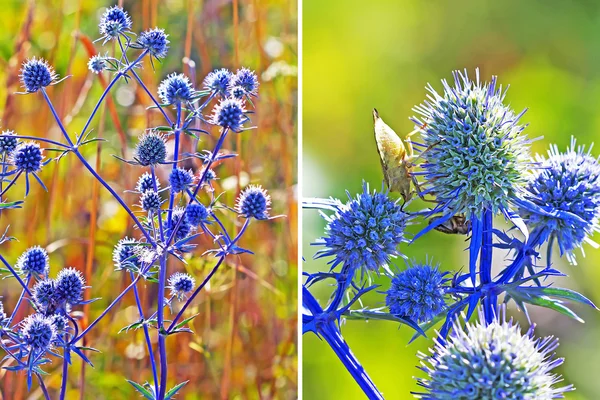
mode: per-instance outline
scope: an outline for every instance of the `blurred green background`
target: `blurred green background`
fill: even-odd
[[[522,120],[531,125],[525,130],[529,137],[545,137],[533,145],[533,151],[544,153],[551,142],[564,149],[573,134],[582,145],[600,140],[600,115],[597,111],[600,98],[600,3],[593,1],[441,1],[393,0],[379,1],[335,0],[329,1],[303,0],[303,196],[346,198],[344,191],[359,192],[362,178],[376,188],[381,187],[382,177],[372,131],[371,108],[377,107],[385,121],[399,133],[412,131],[411,108],[424,100],[427,81],[441,91],[440,78],[451,79],[451,70],[467,68],[472,77],[477,66],[484,80],[498,74],[501,85],[511,84],[507,100],[517,112],[530,108]],[[423,376],[416,353],[431,347],[432,341],[421,338],[411,345],[407,345],[412,333],[408,327],[399,328],[393,323],[348,321],[341,329],[353,351],[387,399],[409,399],[411,390],[419,390],[412,376]],[[600,356],[600,313],[582,306],[573,307],[587,322],[582,324],[546,310],[530,308],[532,318],[538,324],[537,335],[557,335],[562,343],[557,353],[567,360],[560,370],[567,382],[576,385],[577,391],[566,395],[567,399],[597,399],[600,393],[598,360]],[[306,399],[363,398],[362,393],[325,343],[310,333],[303,337],[303,388]],[[400,249],[411,258],[424,261],[426,254],[440,262],[443,269],[454,271],[466,265],[465,239],[433,232],[410,246],[404,246]],[[579,266],[573,267],[557,257],[555,266],[571,276],[557,283],[578,290],[596,302],[600,302],[599,250],[586,246],[586,258],[578,253]],[[305,211],[303,218],[303,254],[307,260],[304,267],[308,271],[325,270],[325,261],[311,261],[315,248],[308,244],[323,233],[324,222],[315,211]],[[324,304],[332,288],[321,287],[315,293]],[[380,295],[366,298],[366,304],[377,307],[383,299]],[[496,268],[504,256],[496,251]],[[405,264],[400,259],[396,264],[403,268]],[[522,314],[512,312],[522,321]]]
[[[102,92],[104,82],[86,68],[91,51],[113,54],[113,44],[90,43],[99,37],[97,22],[107,6],[119,3],[130,13],[135,33],[156,26],[164,28],[171,42],[168,57],[153,70],[147,61],[139,72],[153,94],[166,74],[184,71],[200,88],[203,77],[214,68],[236,69],[244,65],[258,72],[261,90],[251,122],[258,128],[229,138],[223,149],[242,155],[215,167],[217,192],[226,191],[222,202],[232,206],[240,186],[259,183],[273,196],[273,215],[284,214],[288,217],[251,224],[239,245],[254,251],[254,256],[230,257],[187,311],[200,314],[190,325],[195,334],[168,339],[169,385],[190,380],[177,399],[292,399],[297,397],[297,207],[296,194],[297,127],[297,3],[293,0],[163,0],[117,1],[10,0],[1,2],[0,23],[0,128],[13,130],[22,135],[43,136],[63,140],[40,94],[19,96],[18,74],[22,61],[33,56],[47,58],[61,76],[73,76],[48,90],[49,95],[71,134],[79,132]],[[52,277],[61,267],[72,266],[84,272],[92,288],[86,295],[102,298],[84,311],[90,322],[130,283],[126,274],[114,272],[111,256],[113,247],[122,236],[139,236],[128,218],[106,190],[96,187],[93,179],[73,155],[44,167],[41,177],[50,190],[46,194],[35,182],[23,209],[3,212],[0,217],[1,232],[10,224],[10,234],[20,240],[0,245],[0,251],[12,264],[27,247],[39,244],[49,251]],[[67,399],[138,399],[126,378],[143,383],[152,376],[142,330],[118,334],[119,329],[139,319],[132,293],[90,333],[88,344],[103,352],[89,355],[96,368],[84,368],[77,359],[71,369]],[[127,193],[144,169],[120,163],[111,154],[123,155],[130,160],[138,138],[146,128],[165,124],[158,111],[147,109],[151,101],[139,85],[120,81],[111,93],[114,108],[102,107],[92,123],[93,135],[104,136],[98,159],[96,144],[83,148],[84,156],[131,206],[139,202],[138,196]],[[24,375],[0,370],[0,400],[38,399],[41,395],[36,382],[28,394]],[[201,282],[213,265],[201,254],[215,245],[202,234],[194,258],[185,266],[175,261],[169,267],[169,273],[184,269]],[[12,311],[20,291],[13,279],[0,282],[0,294],[7,310]],[[60,362],[56,360],[47,369],[46,383],[54,399],[61,380]],[[144,308],[156,307],[157,285],[139,284]],[[211,137],[203,136],[197,150],[214,148],[216,129]],[[240,220],[229,213],[223,219],[230,232],[239,228]],[[22,199],[24,185],[22,179],[8,199]],[[188,137],[182,143],[184,153],[196,150]],[[158,175],[164,185],[169,170],[159,167]],[[200,165],[188,159],[186,166],[197,171]],[[32,311],[22,306],[18,319]]]

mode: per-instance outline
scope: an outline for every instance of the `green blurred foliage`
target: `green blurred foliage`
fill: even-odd
[[[240,153],[240,157],[217,166],[217,191],[226,191],[222,202],[233,205],[239,182],[262,184],[273,197],[273,214],[288,215],[274,221],[252,223],[240,244],[256,255],[228,259],[189,311],[200,315],[189,325],[196,335],[180,335],[167,341],[169,357],[169,385],[191,380],[177,398],[192,400],[213,398],[250,399],[266,398],[291,399],[297,396],[297,303],[297,262],[297,207],[295,193],[297,170],[297,78],[293,70],[297,64],[297,8],[295,0],[239,0],[239,25],[234,27],[233,1],[207,0],[132,0],[121,2],[132,18],[135,32],[157,26],[165,29],[172,44],[167,58],[152,71],[149,62],[138,72],[154,94],[160,80],[173,71],[182,71],[195,79],[199,88],[204,75],[215,68],[246,66],[256,71],[262,84],[252,121],[258,128],[227,140],[225,149]],[[48,91],[72,136],[81,130],[103,89],[98,77],[87,71],[88,54],[81,39],[83,34],[94,40],[99,36],[97,22],[109,1],[8,0],[2,2],[0,38],[0,127],[26,135],[46,136],[61,141],[60,134],[40,95],[14,96],[19,89],[18,72],[22,60],[35,56],[47,58],[61,76],[73,76]],[[34,184],[23,209],[1,213],[0,230],[10,224],[10,233],[20,241],[3,244],[0,251],[12,264],[28,246],[39,244],[49,249],[52,275],[65,265],[85,269],[90,233],[95,229],[92,274],[87,277],[92,297],[102,297],[90,307],[89,317],[92,321],[129,283],[128,276],[113,271],[112,248],[121,237],[140,235],[107,191],[100,187],[97,224],[90,227],[94,180],[73,156],[66,156],[59,164],[50,163],[40,175],[50,190],[48,194]],[[90,356],[96,368],[87,368],[81,381],[81,363],[76,360],[70,371],[68,399],[78,399],[83,381],[86,389],[82,398],[127,399],[138,397],[125,378],[141,382],[152,379],[142,331],[118,334],[119,329],[139,319],[132,294],[127,294],[120,305],[91,332],[88,344],[103,351]],[[138,85],[119,82],[112,93],[126,145],[122,147],[119,130],[108,110],[103,107],[92,122],[93,134],[104,136],[99,172],[131,206],[139,199],[123,191],[131,189],[142,170],[116,161],[112,154],[130,157],[139,135],[148,127],[165,124],[159,112],[146,109],[151,102]],[[186,266],[175,262],[169,266],[169,273],[184,269],[201,282],[215,262],[200,255],[215,244],[201,236],[196,255]],[[24,376],[0,372],[0,399],[27,399]],[[10,279],[0,284],[0,292],[7,310],[12,310],[20,289]],[[60,362],[55,359],[46,382],[54,397],[61,381]],[[140,288],[146,310],[156,306],[157,286],[142,284]],[[203,137],[197,149],[192,149],[192,140],[184,139],[184,151],[213,149],[217,129],[211,137]],[[90,163],[96,165],[96,148],[94,144],[82,150]],[[241,222],[233,216],[224,217],[230,233]],[[97,51],[113,53],[113,46],[96,43]],[[15,200],[23,196],[23,182],[10,196]],[[186,167],[197,171],[200,166],[188,160]],[[35,383],[30,399],[41,396]],[[165,168],[158,176],[164,183],[168,176]],[[195,62],[195,70],[184,60],[185,55]],[[239,52],[236,61],[235,35]]]
[[[600,93],[600,3],[593,1],[447,1],[387,0],[369,2],[333,0],[329,1],[303,0],[303,196],[345,197],[344,190],[359,192],[362,178],[378,189],[383,182],[372,130],[371,108],[376,107],[384,119],[399,133],[412,131],[414,125],[407,119],[415,113],[410,109],[425,99],[427,81],[441,91],[440,78],[451,79],[451,70],[466,68],[473,77],[475,68],[479,67],[483,80],[497,74],[502,85],[511,84],[507,100],[517,112],[529,108],[523,120],[531,125],[525,131],[530,138],[545,137],[533,144],[533,151],[544,153],[551,142],[564,149],[573,134],[582,145],[599,139],[600,117],[596,110]],[[408,399],[411,391],[419,391],[413,376],[423,376],[416,353],[431,347],[431,340],[422,338],[407,346],[413,332],[390,323],[348,321],[341,329],[353,351],[387,399]],[[593,399],[600,393],[600,382],[596,379],[600,328],[600,313],[576,305],[575,309],[587,322],[583,325],[546,310],[530,309],[532,318],[538,324],[537,335],[556,335],[562,340],[557,354],[567,360],[560,370],[566,381],[578,387],[576,392],[567,394],[567,399]],[[311,334],[303,337],[303,391],[307,399],[363,398],[360,390],[326,345]],[[440,262],[443,269],[455,271],[466,266],[465,239],[433,232],[410,246],[404,246],[400,249],[411,258],[424,260],[426,254]],[[586,245],[587,258],[578,254],[579,266],[570,266],[557,256],[555,266],[571,277],[558,280],[557,284],[575,288],[599,304],[600,252]],[[313,210],[303,215],[303,255],[307,260],[305,270],[325,270],[325,262],[310,261],[315,250],[309,243],[322,234],[324,223]],[[332,288],[322,287],[316,292],[321,302],[325,303]],[[369,296],[366,305],[381,305],[382,296]],[[496,251],[495,268],[500,268],[504,255]],[[512,313],[522,322],[522,313]],[[403,268],[405,264],[399,259],[396,264]]]

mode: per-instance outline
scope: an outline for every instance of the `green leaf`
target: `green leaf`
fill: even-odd
[[[546,287],[542,288],[532,287],[534,288],[527,288],[527,292],[539,295],[544,295],[548,296],[561,298],[569,300],[580,303],[586,304],[593,308],[598,309],[594,303],[590,300],[581,294],[575,291],[569,289],[563,288]]]
[[[183,327],[185,325],[197,316],[200,314],[196,314],[184,320],[178,324],[174,327],[174,330],[176,330]]]
[[[182,387],[186,385],[189,381],[185,381],[185,382],[179,384],[174,387],[167,392],[165,396],[165,400],[170,400]]]
[[[4,203],[0,203],[0,209],[12,209],[21,208],[21,206],[23,203],[23,201],[13,201],[15,202]]]
[[[153,394],[147,389],[143,386],[133,381],[129,380],[126,381],[129,383],[148,400],[154,400],[155,398]]]

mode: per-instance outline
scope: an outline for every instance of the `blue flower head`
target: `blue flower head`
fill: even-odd
[[[106,69],[108,64],[105,57],[101,55],[98,54],[91,57],[88,62],[88,69],[92,72],[96,74],[100,73]]]
[[[33,289],[33,298],[35,302],[41,309],[45,311],[53,305],[56,299],[56,295],[55,280],[47,278],[38,282]]]
[[[240,86],[234,86],[233,88],[232,86],[231,93],[232,97],[236,99],[242,100],[246,94],[246,91]]]
[[[60,314],[55,314],[50,317],[50,319],[57,333],[58,334],[65,333],[69,326],[69,322],[68,320],[64,315]]]
[[[49,271],[49,260],[47,251],[37,245],[26,250],[18,259],[16,263],[17,268],[21,274],[37,276],[43,275],[47,276]]]
[[[232,82],[232,86],[240,87],[244,90],[246,94],[251,95],[256,95],[258,90],[259,83],[256,74],[252,71],[246,68],[240,68],[236,73],[233,78]]]
[[[188,223],[191,225],[197,226],[202,222],[206,221],[208,217],[208,211],[206,207],[202,204],[198,203],[193,203],[188,205],[185,212],[185,217]]]
[[[23,321],[21,331],[25,343],[31,350],[40,351],[45,351],[49,349],[56,337],[56,331],[52,323],[51,319],[39,314],[34,314],[29,316]]]
[[[386,293],[386,304],[391,314],[403,317],[407,317],[419,323],[429,321],[444,309],[445,305],[445,297],[446,293],[444,285],[446,281],[443,273],[439,271],[437,266],[433,267],[428,264],[414,264],[413,266],[392,276],[391,284]]]
[[[260,185],[250,185],[240,193],[236,203],[236,211],[242,216],[246,218],[254,218],[260,220],[268,219],[271,203],[271,197]]]
[[[20,76],[22,85],[27,92],[31,93],[39,91],[42,88],[50,85],[54,83],[57,77],[57,76],[52,67],[43,59],[36,59],[34,56],[32,59],[25,61],[22,67]]]
[[[65,302],[69,304],[78,304],[82,299],[83,290],[85,286],[85,281],[81,273],[77,270],[73,268],[64,268],[59,273],[56,279],[56,297],[59,302]]]
[[[169,48],[168,44],[170,43],[163,29],[155,28],[143,32],[138,36],[137,43],[140,47],[147,50],[153,56],[158,59],[165,57]]]
[[[113,250],[113,259],[114,265],[117,270],[128,269],[138,269],[140,262],[138,256],[138,251],[139,243],[134,239],[129,238],[125,237],[125,238],[119,240],[119,241]]]
[[[163,135],[153,130],[143,134],[135,150],[136,159],[141,165],[146,166],[159,164],[164,162],[167,154],[165,140]]]
[[[326,247],[316,253],[315,258],[331,256],[335,258],[330,263],[333,268],[341,263],[346,267],[354,271],[358,270],[378,272],[380,268],[388,269],[387,265],[392,258],[401,255],[397,249],[398,245],[403,242],[407,242],[405,231],[409,219],[409,215],[402,211],[400,204],[389,197],[387,193],[377,192],[370,192],[368,184],[363,183],[363,192],[352,198],[348,192],[349,201],[345,204],[339,204],[335,213],[330,216],[322,215],[327,222],[326,235],[313,244]]]
[[[228,69],[222,68],[224,69],[216,69],[208,74],[204,79],[203,83],[206,88],[218,93],[223,97],[228,97],[233,77],[233,75]]]
[[[190,185],[194,182],[194,175],[192,171],[181,168],[176,168],[172,170],[169,176],[169,181],[171,189],[174,193],[178,193],[184,191]]]
[[[136,186],[136,192],[143,193],[148,190],[155,190],[155,183],[156,185],[156,190],[160,189],[160,184],[158,179],[153,179],[153,176],[149,173],[145,171],[138,179]]]
[[[484,399],[548,399],[563,398],[562,393],[573,390],[572,386],[556,387],[556,383],[560,381],[560,377],[552,373],[553,369],[562,364],[562,359],[554,359],[554,352],[558,345],[558,341],[551,337],[536,340],[533,336],[533,329],[523,336],[517,323],[496,320],[489,325],[483,320],[476,324],[467,323],[465,329],[455,320],[453,333],[448,340],[438,338],[430,356],[420,355],[424,362],[422,369],[430,376],[426,379],[419,379],[419,385],[425,388],[428,392],[420,394],[419,398],[431,400]]]
[[[241,100],[233,98],[229,98],[219,102],[215,107],[210,122],[225,129],[229,129],[235,132],[239,132],[246,118],[244,114],[246,111]]]
[[[99,28],[100,33],[105,40],[105,41],[117,39],[120,36],[130,31],[132,24],[132,22],[127,12],[120,7],[114,6],[106,10],[100,19]]]
[[[18,144],[18,140],[15,136],[14,132],[9,130],[5,130],[0,135],[0,154],[7,155],[14,151]]]
[[[557,242],[561,251],[573,265],[577,263],[573,251],[582,246],[584,241],[598,247],[590,238],[594,233],[600,231],[600,165],[599,160],[590,154],[591,147],[586,151],[585,146],[577,146],[573,137],[570,145],[566,152],[561,153],[556,145],[551,146],[548,152],[548,158],[538,155],[536,159],[538,166],[534,171],[526,187],[525,198],[542,209],[543,213],[522,207],[519,212],[533,231],[543,232],[543,236]]]
[[[182,74],[173,73],[162,81],[158,88],[158,94],[163,104],[171,105],[172,104],[185,103],[191,100],[194,93],[192,86],[188,78]]]
[[[140,201],[143,211],[150,211],[155,212],[159,210],[162,203],[161,195],[153,190],[146,190],[141,196]]]
[[[43,151],[37,143],[33,142],[21,142],[10,155],[10,160],[17,170],[27,173],[34,173],[39,171],[43,164]]]
[[[189,293],[194,289],[195,283],[195,279],[190,275],[185,273],[177,272],[169,276],[168,283],[168,287],[171,291],[171,295],[181,300]]]
[[[193,226],[189,223],[185,217],[185,212],[183,208],[175,207],[173,211],[171,220],[167,223],[166,236],[169,237],[172,235],[174,229],[178,225],[175,235],[175,240],[179,240],[183,239],[187,237],[191,234],[193,230]]]
[[[423,143],[427,148],[422,156],[428,161],[422,165],[426,177],[425,188],[436,196],[436,201],[445,208],[455,213],[466,213],[468,218],[472,212],[479,216],[484,208],[496,212],[505,210],[526,182],[527,163],[529,159],[529,142],[522,132],[525,127],[517,123],[524,112],[517,115],[503,103],[506,92],[496,86],[496,77],[489,83],[480,83],[478,69],[476,81],[470,80],[466,72],[455,71],[453,88],[443,79],[444,92],[440,95],[429,84],[430,100],[413,109],[424,119],[412,118],[420,126]]]

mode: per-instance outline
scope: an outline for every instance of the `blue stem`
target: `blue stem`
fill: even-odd
[[[160,275],[159,280],[157,317],[158,327],[158,340],[160,364],[160,382],[158,396],[158,400],[164,400],[166,392],[167,378],[168,369],[167,364],[166,341],[167,332],[164,331],[164,297],[166,274],[167,265],[166,258],[166,252],[160,259]]]
[[[146,86],[141,79],[134,70],[130,71],[136,80],[148,95],[155,105],[160,111],[164,117],[169,126],[172,126],[173,124],[171,120],[168,116],[155,98]]]
[[[1,253],[0,256],[0,260],[7,268],[20,284],[25,292],[30,296],[32,297],[33,296],[27,285],[25,284],[21,278],[16,272],[13,268],[2,255]]]
[[[492,263],[493,241],[493,215],[491,210],[487,209],[483,212],[482,219],[482,241],[479,265],[480,267],[480,271],[481,285],[483,286],[492,282]],[[486,323],[492,323],[496,317],[496,309],[497,295],[493,294],[488,294],[483,300],[483,307]]]
[[[60,394],[60,400],[64,400],[66,395],[67,386],[68,378],[68,364],[67,360],[69,356],[68,353],[70,350],[69,345],[65,345],[65,354],[63,358],[62,379]],[[65,338],[66,340],[66,336],[65,334]]]
[[[14,318],[25,296],[26,291],[23,289],[14,309],[6,325],[9,326],[11,325]],[[31,279],[31,275],[28,275],[26,281],[26,285],[28,288]]]
[[[174,131],[174,136],[175,140],[174,145],[174,150],[172,170],[174,170],[177,168],[179,155],[180,128],[181,118],[181,105],[179,102],[177,105],[176,123],[176,127]],[[170,192],[168,212],[167,226],[170,226],[172,224],[173,204],[174,206],[175,193],[172,189]],[[175,231],[171,232],[174,233]]]
[[[529,260],[530,256],[528,253],[530,250],[542,244],[545,234],[544,229],[540,229],[533,232],[535,233],[529,237],[529,239],[518,252],[514,260],[510,265],[504,272],[498,280],[498,284],[503,284],[507,283],[524,267],[525,263]]]

